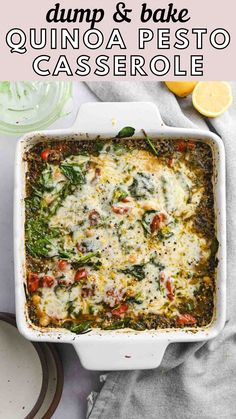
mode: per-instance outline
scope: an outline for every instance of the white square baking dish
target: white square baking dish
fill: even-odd
[[[225,186],[225,154],[222,140],[216,135],[208,131],[190,129],[172,128],[165,126],[155,105],[151,103],[133,103],[89,103],[81,106],[75,125],[71,129],[34,132],[26,135],[19,140],[16,151],[15,174],[14,220],[15,283],[17,324],[21,333],[27,338],[34,341],[60,342],[73,344],[85,368],[95,370],[120,370],[156,368],[160,363],[166,348],[171,342],[188,342],[208,340],[216,336],[224,327],[226,316],[226,209]],[[123,126],[131,126],[135,128],[135,134],[133,138],[143,137],[142,128],[153,138],[192,139],[208,143],[212,148],[214,163],[214,174],[213,179],[217,236],[219,243],[219,248],[217,256],[219,260],[216,279],[215,310],[213,321],[208,327],[196,329],[173,329],[140,331],[120,330],[105,331],[95,329],[84,335],[76,335],[68,330],[60,329],[45,329],[32,325],[28,317],[26,306],[25,281],[24,216],[25,181],[25,165],[23,158],[25,150],[40,141],[47,139],[47,141],[61,141],[67,139],[79,140],[85,138],[94,139],[99,135],[105,138],[112,138]]]

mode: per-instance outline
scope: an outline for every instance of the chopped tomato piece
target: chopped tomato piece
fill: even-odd
[[[190,140],[189,142],[188,140],[187,147],[190,149],[194,149],[196,146],[195,142],[194,142]]]
[[[153,233],[159,229],[160,227],[160,223],[162,222],[166,219],[166,215],[162,213],[159,213],[154,216],[150,226],[151,232]]]
[[[49,276],[45,275],[42,281],[43,288],[44,287],[52,288],[51,287],[53,286],[54,282],[54,278]]]
[[[159,229],[160,227],[160,221],[159,216],[157,213],[153,218],[153,219],[150,226],[151,232],[153,233]]]
[[[166,220],[166,215],[164,213],[160,213],[158,214],[160,222],[162,222]]]
[[[187,146],[185,142],[181,140],[177,142],[176,147],[177,151],[184,152],[182,151],[186,151]]]
[[[172,285],[170,278],[168,278],[166,283],[166,287],[168,292],[167,295],[168,299],[172,301],[174,298],[174,293]]]
[[[37,273],[29,272],[28,275],[27,279],[28,287],[29,292],[32,293],[36,291],[39,287],[39,277]]]
[[[62,271],[63,271],[67,268],[68,264],[65,260],[59,260],[58,263],[58,268]]]
[[[172,293],[168,293],[167,296],[170,301],[173,301],[174,299],[174,294]]]
[[[101,168],[97,167],[96,166],[95,173],[95,177],[97,177],[101,176]]]
[[[167,163],[168,167],[173,167],[174,159],[172,158],[168,158]]]
[[[95,169],[95,174],[91,182],[93,182],[97,180],[97,178],[101,176],[101,168],[97,167]]]
[[[123,214],[127,213],[129,210],[129,208],[128,207],[114,206],[113,205],[112,210],[114,213],[122,215]]]
[[[123,314],[128,310],[129,306],[126,304],[121,304],[120,306],[112,310],[112,314],[117,316],[121,316]]]
[[[191,325],[196,324],[197,321],[195,317],[190,314],[186,313],[181,315],[177,318],[177,321],[176,319],[177,324],[182,325],[189,324]]]
[[[181,140],[179,142],[178,140],[176,147],[177,151],[183,152],[187,150],[188,149],[194,149],[196,146],[195,142],[194,142],[191,140],[186,142]]]
[[[84,298],[88,297],[92,297],[94,294],[94,289],[92,288],[82,287],[81,294],[82,297]]]
[[[90,212],[89,216],[89,220],[91,225],[96,225],[100,222],[101,218],[99,213],[95,210],[94,210]]]
[[[86,249],[82,244],[78,243],[76,245],[77,250],[82,253],[85,253]]]
[[[45,161],[47,160],[50,153],[50,149],[44,149],[45,150],[42,150],[41,154],[41,158],[44,162]]]
[[[86,278],[88,275],[88,273],[85,268],[81,268],[76,272],[75,277],[75,281],[79,281]]]
[[[165,279],[165,274],[162,270],[159,274],[159,278],[162,283]]]
[[[122,202],[126,203],[130,202],[130,197],[126,196],[128,197],[126,197],[121,200]]]

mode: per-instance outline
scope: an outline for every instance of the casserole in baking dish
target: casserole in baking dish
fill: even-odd
[[[198,327],[209,324],[213,315],[213,299],[215,283],[216,253],[217,249],[215,233],[213,187],[212,182],[213,158],[210,146],[196,141],[146,139],[142,140],[123,139],[103,140],[94,140],[39,143],[26,152],[25,159],[27,164],[26,185],[26,221],[25,230],[26,242],[28,305],[32,323],[46,327],[66,327],[77,333],[84,332],[93,327],[99,327],[106,330],[111,329],[129,328],[139,330],[188,326]]]
[[[224,324],[225,308],[225,252],[224,151],[220,139],[212,134],[201,131],[171,129],[163,126],[154,104],[92,104],[83,106],[78,119],[80,125],[76,131],[71,130],[37,133],[28,136],[18,145],[16,202],[20,204],[20,213],[16,214],[16,267],[18,326],[26,336],[35,339],[74,341],[85,366],[94,369],[150,368],[157,366],[168,342],[175,341],[207,339],[217,334]],[[128,139],[114,138],[123,126],[135,127],[135,135]],[[94,358],[95,346],[101,348],[107,355]],[[96,116],[93,130],[88,123],[93,112]],[[113,127],[112,120],[115,116],[118,120],[117,126]],[[152,139],[144,137],[142,127]],[[27,298],[22,293],[24,281]]]

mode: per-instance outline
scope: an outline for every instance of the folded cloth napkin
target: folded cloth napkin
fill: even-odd
[[[228,272],[227,285],[228,289],[227,310],[227,321],[223,332],[216,338],[206,343],[181,343],[169,345],[163,359],[161,366],[154,370],[112,372],[108,374],[106,381],[88,418],[93,419],[177,419],[231,419],[236,418],[236,264],[236,82],[232,84],[235,102],[225,114],[218,118],[209,120],[201,117],[192,107],[191,98],[177,99],[162,83],[148,82],[136,82],[94,83],[90,82],[88,87],[103,101],[150,101],[156,103],[163,119],[167,125],[179,127],[192,127],[207,128],[217,132],[221,137],[226,148],[227,170],[227,221],[228,235],[227,239],[228,257]]]

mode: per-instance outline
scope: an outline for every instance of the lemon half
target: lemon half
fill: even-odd
[[[209,117],[216,117],[224,113],[229,107],[232,103],[232,91],[231,87],[229,83],[224,81],[204,81],[198,83],[194,89],[192,97],[193,107],[194,105],[195,109],[203,115]]]
[[[182,82],[180,81],[175,82],[171,81],[166,81],[165,83],[169,90],[179,97],[184,97],[189,95],[193,90],[198,82],[192,81],[191,82],[185,81]]]

